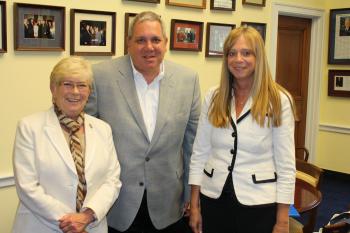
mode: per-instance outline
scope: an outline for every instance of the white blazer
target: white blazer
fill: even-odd
[[[235,191],[238,200],[241,204],[249,206],[273,203],[283,203],[290,204],[294,202],[295,168],[294,123],[294,119],[290,102],[287,96],[281,93],[282,115],[282,125],[279,127],[267,127],[267,121],[265,127],[260,127],[253,119],[249,111],[253,100],[249,98],[240,116],[248,115],[237,123],[236,115],[234,105],[232,108],[232,117],[237,129],[236,135],[233,135],[233,129],[231,125],[227,128],[215,128],[208,120],[208,109],[215,89],[211,89],[205,98],[201,114],[190,164],[189,184],[199,185],[201,193],[212,198],[218,198],[220,195],[229,172],[228,168],[231,164],[233,156],[230,151],[234,148],[234,140],[237,135],[237,152],[232,174],[232,178]]]
[[[13,233],[39,233],[62,232],[58,226],[58,221],[64,214],[76,212],[76,195],[78,180],[75,165],[66,140],[54,110],[52,109],[26,117],[19,122],[17,129],[14,147],[14,169],[17,192],[20,200],[13,229]],[[86,142],[85,155],[85,176],[87,184],[87,193],[83,207],[89,207],[95,212],[97,220],[89,225],[87,229],[88,233],[107,233],[107,227],[106,214],[118,196],[121,185],[119,178],[120,168],[114,145],[110,126],[101,120],[85,114],[85,138]]]

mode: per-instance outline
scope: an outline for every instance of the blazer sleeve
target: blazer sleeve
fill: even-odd
[[[196,185],[201,185],[201,181],[203,173],[204,166],[208,158],[212,148],[211,143],[211,139],[210,141],[212,130],[212,126],[208,120],[208,109],[212,98],[213,92],[212,88],[206,95],[203,104],[200,116],[198,128],[195,140],[193,147],[193,152],[191,158],[189,177],[189,184]]]
[[[15,180],[17,192],[20,200],[26,207],[32,211],[41,222],[51,228],[57,229],[59,219],[66,213],[71,212],[71,208],[51,196],[46,194],[43,187],[40,185],[39,178],[39,174],[37,173],[35,161],[36,153],[34,145],[41,142],[35,142],[34,131],[30,126],[30,122],[26,122],[22,120],[18,123],[15,139],[13,157]]]
[[[200,112],[201,105],[200,90],[198,74],[197,73],[195,79],[194,84],[194,88],[192,102],[189,119],[186,128],[183,143],[184,165],[184,180],[183,178],[184,186],[184,200],[185,202],[189,202],[190,196],[190,188],[188,184],[189,165],[192,152],[193,143],[195,138]]]
[[[294,127],[295,121],[289,97],[284,94],[281,94],[282,114],[282,122],[281,126],[273,128],[273,150],[276,169],[278,179],[277,180],[277,198],[276,203],[294,204],[295,175],[296,171],[295,164],[295,155],[294,132]]]
[[[113,140],[112,132],[110,126],[106,125],[107,129],[107,133],[105,139],[107,145],[103,145],[107,148],[108,154],[108,161],[104,161],[110,165],[106,171],[106,175],[103,178],[104,180],[99,188],[92,197],[88,201],[84,202],[83,208],[90,208],[94,211],[97,218],[97,221],[94,222],[96,225],[100,220],[104,218],[118,196],[121,186],[121,181],[119,180],[120,172],[120,165],[118,161],[116,152]]]

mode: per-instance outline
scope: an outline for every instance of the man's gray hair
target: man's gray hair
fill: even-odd
[[[140,13],[139,13],[134,19],[131,24],[128,31],[128,39],[132,38],[134,32],[134,28],[136,24],[146,21],[157,21],[160,23],[162,32],[164,38],[167,38],[166,35],[165,27],[163,21],[162,21],[160,16],[155,13],[151,11],[145,11]]]

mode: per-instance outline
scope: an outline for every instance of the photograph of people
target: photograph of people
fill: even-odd
[[[344,22],[342,23],[341,23],[340,32],[340,36],[350,36],[350,16],[346,17],[341,17],[341,22]]]
[[[120,167],[113,141],[111,128],[108,124],[83,112],[91,90],[92,78],[92,72],[90,64],[82,58],[76,57],[63,58],[53,69],[50,78],[50,87],[53,105],[49,110],[28,116],[19,121],[15,138],[13,158],[16,188],[20,202],[17,211],[13,228],[13,233],[52,233],[56,232],[73,233],[85,232],[94,233],[107,233],[107,225],[106,214],[118,196],[121,185],[119,178],[120,172]]]
[[[285,89],[273,81],[269,68],[264,48],[264,43],[259,32],[251,27],[243,26],[231,31],[224,43],[224,58],[222,64],[221,78],[219,86],[211,89],[205,96],[193,149],[190,166],[189,181],[191,185],[190,224],[194,233],[216,233],[221,232],[250,233],[254,232],[265,233],[276,233],[289,232],[289,206],[294,202],[295,168],[295,157],[294,134],[295,111],[292,97]]]
[[[164,59],[167,48],[168,39],[166,35],[165,27],[159,15],[150,11],[138,13],[130,26],[127,39],[128,55],[93,65],[94,77],[93,92],[90,96],[85,111],[111,124],[117,152],[121,167],[121,180],[123,184],[118,198],[108,214],[109,233],[191,233],[191,229],[183,217],[188,212],[189,198],[188,171],[190,158],[200,112],[200,91],[198,74],[189,68]]]

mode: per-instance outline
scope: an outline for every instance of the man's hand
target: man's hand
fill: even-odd
[[[190,215],[190,203],[188,202],[187,201],[184,205],[183,209],[184,217],[189,217]]]

